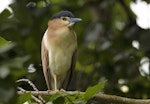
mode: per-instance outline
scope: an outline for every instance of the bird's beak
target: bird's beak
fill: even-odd
[[[82,21],[82,19],[80,18],[70,18],[69,22],[69,26],[73,26],[76,22]]]
[[[70,23],[75,23],[81,21],[83,20],[80,18],[70,18]]]

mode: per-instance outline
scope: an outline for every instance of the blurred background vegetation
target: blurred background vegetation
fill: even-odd
[[[12,11],[5,9],[0,15],[0,36],[9,41],[12,41],[6,45],[0,46],[0,104],[9,103],[14,104],[17,98],[16,93],[16,85],[15,80],[22,78],[27,78],[31,80],[37,86],[39,90],[47,90],[42,70],[40,52],[41,44],[41,40],[44,33],[47,27],[47,23],[51,16],[58,12],[62,10],[68,10],[74,13],[75,16],[82,18],[83,21],[75,25],[75,29],[78,39],[78,57],[76,65],[76,69],[74,72],[72,81],[70,85],[70,90],[75,90],[84,91],[88,87],[94,85],[103,80],[108,80],[103,93],[135,98],[150,98],[150,89],[150,75],[141,69],[141,65],[146,62],[150,63],[149,62],[150,54],[150,30],[140,28],[136,23],[136,15],[132,11],[130,7],[130,3],[136,1],[134,0],[67,0],[14,0],[10,7]],[[23,83],[18,85],[28,90],[33,90],[27,85]],[[139,48],[133,47],[133,42],[139,44]],[[141,59],[145,56],[147,60],[141,63]],[[145,1],[148,3],[148,0],[142,0]]]

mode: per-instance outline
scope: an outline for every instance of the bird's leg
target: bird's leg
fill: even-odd
[[[57,91],[58,91],[57,86],[57,77],[58,76],[54,75],[54,90]]]

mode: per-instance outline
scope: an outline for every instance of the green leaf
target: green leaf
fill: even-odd
[[[53,101],[62,96],[61,95],[60,93],[57,93],[51,96],[49,101]]]
[[[53,101],[60,97],[64,97],[69,95],[71,95],[67,93],[62,91],[61,93],[61,91],[55,94],[50,97],[50,101]]]
[[[31,98],[32,100],[31,93],[26,93],[18,97],[17,102],[17,104],[23,104],[25,102],[30,100]]]
[[[1,13],[0,15],[0,19],[4,19],[9,17],[11,14],[11,13],[8,9],[4,9]],[[2,22],[3,22],[3,21],[2,20]]]
[[[101,82],[94,86],[88,88],[85,92],[84,96],[85,100],[88,100],[93,97],[93,95],[100,91],[102,89],[103,89],[106,81],[102,81],[104,82]]]
[[[11,42],[4,39],[5,38],[0,37],[0,46],[3,46],[9,43]]]
[[[64,97],[60,97],[53,101],[54,104],[64,104],[65,100],[65,98]]]
[[[68,94],[64,92],[59,92],[50,97],[50,101],[51,101],[55,104],[63,104],[65,101],[65,96],[69,95]]]

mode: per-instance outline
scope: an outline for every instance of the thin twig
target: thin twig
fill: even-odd
[[[31,96],[37,103],[42,104],[44,103],[39,99],[33,95],[32,94],[31,92]],[[21,93],[22,91],[22,94],[26,93],[26,90],[20,87],[18,87],[18,91],[19,89]],[[29,92],[28,91],[28,93],[29,93]]]
[[[15,82],[27,82],[35,91],[39,91],[35,85],[28,79],[20,79]]]
[[[35,91],[39,92],[39,91],[35,85],[28,79],[20,79],[15,82],[27,82]],[[44,103],[45,103],[45,101],[40,94],[37,94],[38,98]]]
[[[50,5],[50,0],[45,0],[46,6]]]

